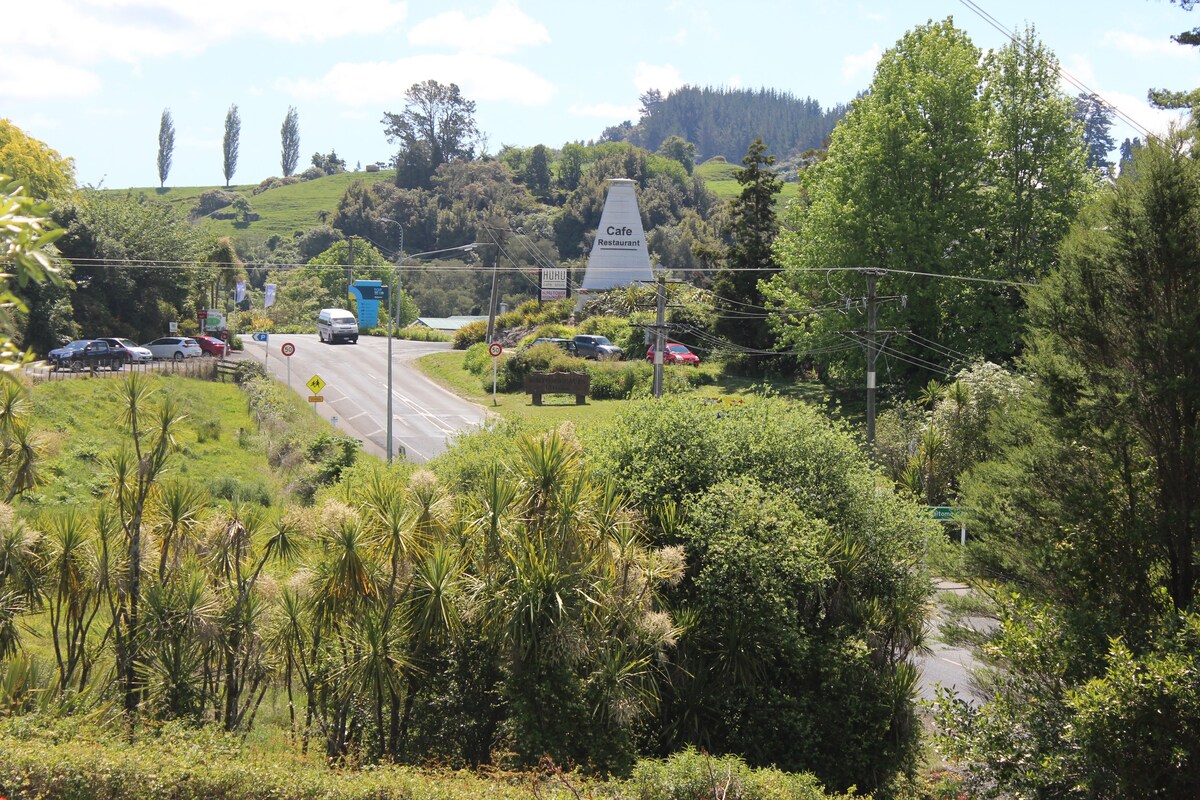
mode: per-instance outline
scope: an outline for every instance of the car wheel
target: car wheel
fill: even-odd
[[[122,361],[119,359],[114,359],[110,364],[110,371],[119,371],[122,367]]]
[[[181,351],[176,351],[173,356],[175,361],[182,361],[185,356]]]

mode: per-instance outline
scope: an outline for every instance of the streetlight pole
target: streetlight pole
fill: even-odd
[[[398,316],[399,300],[399,287],[401,279],[401,268],[406,257],[403,253],[403,229],[401,225],[400,251],[398,263],[393,265],[393,280],[389,295],[388,353],[386,419],[386,435],[387,439],[386,450],[388,466],[393,463],[394,440],[393,431],[393,329],[394,317]],[[476,248],[477,242],[456,247],[411,254],[407,258],[417,258],[455,252],[471,252]],[[399,225],[399,223],[387,218],[380,218],[386,221]]]

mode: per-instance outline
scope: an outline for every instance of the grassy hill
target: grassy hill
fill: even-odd
[[[394,169],[377,172],[348,172],[273,188],[253,195],[256,184],[232,185],[226,190],[246,195],[252,212],[259,215],[260,219],[247,223],[231,219],[208,219],[201,222],[217,236],[229,236],[253,249],[263,244],[273,236],[289,238],[318,224],[321,212],[332,213],[350,185],[359,180],[371,183],[394,180]],[[227,187],[220,186],[199,187],[141,188],[127,190],[132,194],[148,196],[189,210],[195,206],[204,192]]]
[[[709,190],[723,199],[732,199],[740,193],[741,187],[734,176],[743,166],[729,162],[723,158],[717,157],[696,166],[694,174],[702,178]],[[785,182],[776,203],[778,211],[788,201],[797,197],[799,192],[799,184],[794,182]]]
[[[274,235],[290,240],[296,233],[305,231],[318,224],[322,213],[332,213],[350,185],[359,180],[371,183],[394,180],[395,170],[385,170],[378,172],[348,172],[270,189],[253,195],[256,184],[231,185],[227,190],[245,195],[249,201],[251,210],[259,219],[246,223],[232,219],[207,219],[202,222],[214,235],[231,237],[250,250],[258,250]],[[724,199],[735,197],[741,189],[734,176],[741,166],[717,157],[697,166],[695,172],[715,194]],[[222,186],[201,187],[137,188],[124,190],[136,195],[145,195],[189,210],[195,206],[204,192],[216,189],[227,189]],[[779,207],[798,195],[798,183],[784,183],[778,202]]]

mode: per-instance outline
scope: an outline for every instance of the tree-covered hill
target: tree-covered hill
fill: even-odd
[[[602,139],[628,142],[651,151],[658,151],[669,137],[677,136],[695,145],[698,161],[721,156],[730,161],[739,162],[754,139],[761,136],[770,151],[781,161],[810,149],[820,148],[838,120],[844,116],[847,107],[841,104],[825,109],[813,98],[801,98],[773,89],[749,90],[686,86],[664,97],[655,89],[642,96],[642,116],[636,124],[626,122],[605,130]]]

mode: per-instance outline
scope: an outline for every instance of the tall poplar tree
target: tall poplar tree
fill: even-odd
[[[165,182],[169,174],[172,164],[175,141],[175,129],[170,109],[164,109],[161,115],[159,137],[159,144],[157,161],[158,175],[160,179],[160,187],[165,187]]]
[[[223,173],[228,187],[236,170],[238,157],[241,122],[237,105],[233,103],[228,110],[225,121],[225,131],[223,141]]]
[[[289,177],[293,175],[297,167],[300,149],[300,140],[298,122],[298,114],[295,107],[290,106],[281,128],[281,166],[283,177]]]

